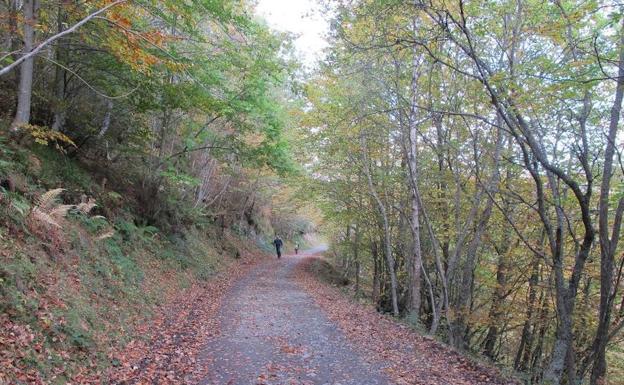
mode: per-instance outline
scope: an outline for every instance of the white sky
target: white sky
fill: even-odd
[[[320,6],[316,0],[258,0],[258,4],[256,8],[256,13],[261,17],[266,20],[269,26],[274,29],[280,31],[293,33],[296,37],[294,44],[299,56],[307,67],[313,66],[316,61],[322,58],[322,50],[327,46],[327,42],[324,37],[328,31],[329,24],[320,10]]]

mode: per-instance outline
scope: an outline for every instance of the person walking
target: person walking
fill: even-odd
[[[279,236],[276,236],[276,237],[273,242],[274,245],[276,249],[277,257],[278,259],[281,258],[281,249],[283,245],[283,242]]]
[[[296,256],[298,253],[299,248],[299,244],[297,243],[295,243],[295,247],[294,248]]]

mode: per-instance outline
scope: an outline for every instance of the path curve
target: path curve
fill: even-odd
[[[318,248],[298,256],[287,256],[259,266],[234,285],[224,299],[218,318],[220,325],[220,334],[208,342],[200,361],[207,366],[209,375],[200,383],[207,385],[326,385],[385,385],[390,383],[377,367],[369,363],[354,350],[344,336],[315,303],[313,299],[296,283],[293,274],[294,268],[305,256],[323,249]]]

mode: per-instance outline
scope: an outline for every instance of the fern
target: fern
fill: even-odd
[[[111,228],[106,231],[103,232],[95,237],[96,240],[101,240],[105,239],[110,238],[115,235],[115,230]]]
[[[58,197],[65,190],[61,188],[57,188],[46,192],[35,200],[35,205],[30,211],[29,218],[36,223],[42,224],[46,227],[62,228],[63,219],[67,216],[71,209],[75,209],[82,214],[86,215],[96,206],[94,198],[83,198],[81,203],[76,205],[60,204],[57,201]],[[95,236],[95,240],[103,240],[111,237],[116,233],[114,229],[109,227]],[[100,215],[92,217],[94,219],[102,219],[107,223],[106,218]],[[148,230],[153,231],[150,227]]]
[[[48,213],[42,210],[38,207],[35,207],[31,210],[30,217],[40,223],[56,227],[61,228],[61,226],[58,222],[58,220]]]
[[[90,198],[88,198],[86,202],[82,202],[77,205],[76,206],[77,209],[84,214],[88,214],[93,208],[97,206],[94,199]]]
[[[65,189],[61,188],[50,190],[40,196],[35,202],[36,206],[42,209],[49,209],[53,207],[58,197]]]
[[[57,199],[64,189],[58,188],[46,192],[35,200],[35,205],[31,210],[29,217],[39,223],[49,226],[60,228],[62,227],[60,222],[67,214],[71,208],[76,207],[73,205],[69,205],[57,204]]]
[[[76,207],[75,205],[60,205],[53,207],[49,212],[51,216],[60,218],[64,217],[68,214],[69,210]]]

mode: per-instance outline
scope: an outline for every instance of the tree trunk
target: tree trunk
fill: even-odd
[[[355,232],[354,237],[354,244],[353,249],[355,269],[355,292],[356,296],[359,292],[360,284],[360,266],[359,253],[360,231],[360,227],[356,224],[354,232]]]
[[[397,296],[398,286],[395,268],[395,260],[392,251],[389,220],[385,206],[381,200],[373,184],[367,152],[365,138],[362,134],[361,138],[364,166],[364,170],[368,180],[369,191],[376,203],[383,222],[384,240],[384,252],[390,279],[390,287],[393,316],[399,316],[398,300]]]
[[[563,289],[561,285],[557,285],[556,291],[558,316],[558,322],[555,342],[553,347],[549,364],[544,374],[544,380],[545,384],[552,385],[560,384],[564,371],[569,348],[572,343],[573,338],[572,331],[572,313],[573,309],[569,306],[570,302],[567,291]]]
[[[410,227],[412,238],[412,250],[407,253],[408,257],[407,263],[408,281],[408,293],[407,310],[416,321],[420,318],[421,298],[421,287],[422,283],[421,270],[423,265],[422,260],[422,253],[420,231],[420,214],[418,184],[418,163],[417,159],[418,141],[418,99],[420,95],[418,88],[418,84],[420,76],[421,58],[417,47],[412,47],[412,54],[411,83],[410,89],[411,97],[409,109],[408,124],[408,134],[404,146],[406,150],[408,170],[408,180],[410,188],[410,204],[411,208],[410,223]],[[417,20],[415,17],[412,22],[413,33],[417,34]]]
[[[543,347],[546,334],[549,327],[550,317],[548,298],[551,294],[549,289],[548,291],[542,291],[540,301],[540,311],[538,320],[539,330],[536,341],[537,343],[535,349],[531,352],[527,352],[530,354],[529,365],[529,370],[532,375],[531,377],[533,382],[537,382],[537,380],[541,375],[542,365],[540,361],[542,357],[544,348]],[[548,283],[552,285],[552,280]]]
[[[532,266],[532,272],[529,280],[528,301],[525,320],[522,331],[521,339],[514,362],[514,370],[523,371],[527,370],[529,365],[530,355],[533,345],[534,332],[531,330],[534,329],[533,320],[533,315],[535,307],[535,303],[537,298],[537,287],[539,276],[539,266],[540,268],[539,258],[535,256]]]
[[[608,339],[614,295],[612,296],[614,257],[619,237],[619,227],[621,223],[617,218],[613,226],[613,235],[610,239],[609,228],[609,207],[610,185],[616,138],[624,93],[624,20],[623,18],[620,33],[619,67],[615,100],[611,110],[609,133],[608,133],[603,167],[601,188],[599,202],[599,237],[601,253],[600,298],[599,317],[596,335],[593,345],[594,364],[592,370],[590,381],[590,385],[596,385],[603,382],[606,374],[607,365],[606,360],[606,350]],[[616,211],[616,218],[622,215]]]
[[[395,268],[395,262],[392,251],[390,232],[388,216],[384,206],[379,197],[376,198],[383,221],[384,237],[384,245],[385,257],[387,265],[388,273],[390,277],[390,290],[393,315],[398,316],[399,315],[398,300],[397,294],[398,290],[398,285]]]
[[[412,186],[411,207],[411,219],[410,223],[413,242],[411,253],[407,253],[410,257],[408,263],[409,278],[408,297],[408,310],[414,319],[420,319],[421,297],[421,288],[422,282],[421,275],[422,259],[420,235],[419,208],[417,193]]]
[[[18,90],[18,97],[16,113],[13,121],[11,125],[11,131],[17,131],[23,125],[29,123],[30,119],[34,63],[34,57],[30,57],[24,61],[20,66],[20,74]],[[37,21],[37,16],[38,0],[25,0],[23,7],[24,22],[23,33],[23,43],[24,41],[23,54],[25,55],[31,52],[34,46],[34,37],[35,33],[34,28]]]
[[[54,117],[52,127],[53,131],[61,131],[65,125],[66,115],[65,95],[66,77],[66,70],[57,64],[55,70],[55,96]],[[65,61],[67,46],[65,38],[61,38],[58,42],[55,51],[55,59],[57,63],[66,65]],[[59,33],[63,31],[66,18],[62,3],[58,5],[57,25],[57,32]]]
[[[415,116],[411,116],[409,123],[409,135],[407,156],[408,160],[408,169],[410,189],[410,197],[411,211],[410,226],[412,238],[412,250],[408,254],[408,275],[409,279],[408,292],[408,310],[416,320],[420,317],[421,297],[421,281],[422,253],[420,233],[420,213],[418,185],[417,142],[417,128],[415,122]],[[411,107],[415,110],[415,106]]]
[[[499,250],[499,260],[497,266],[497,274],[496,272],[497,285],[492,299],[492,303],[489,314],[489,323],[488,332],[484,344],[484,354],[492,360],[496,360],[495,346],[498,341],[500,332],[499,325],[501,325],[504,317],[503,304],[505,299],[507,288],[507,284],[508,258],[507,254],[509,250],[508,240],[504,240],[507,241],[502,250]]]
[[[379,300],[380,296],[381,289],[380,278],[381,270],[379,267],[379,255],[378,246],[376,241],[371,241],[371,253],[373,257],[373,263],[374,265],[373,270],[373,282],[372,293],[371,298],[372,296],[373,303],[377,304]]]
[[[439,248],[432,224],[430,220],[420,195],[418,194],[419,206],[422,210],[422,214],[424,222],[432,247],[435,268],[440,280],[441,286],[438,291],[440,292],[438,301],[436,304],[433,286],[424,269],[424,264],[423,267],[424,274],[430,293],[430,299],[432,307],[432,319],[428,334],[435,334],[439,326],[442,311],[446,303],[448,303],[448,288],[446,285],[446,278],[442,264],[442,260],[439,252]]]

